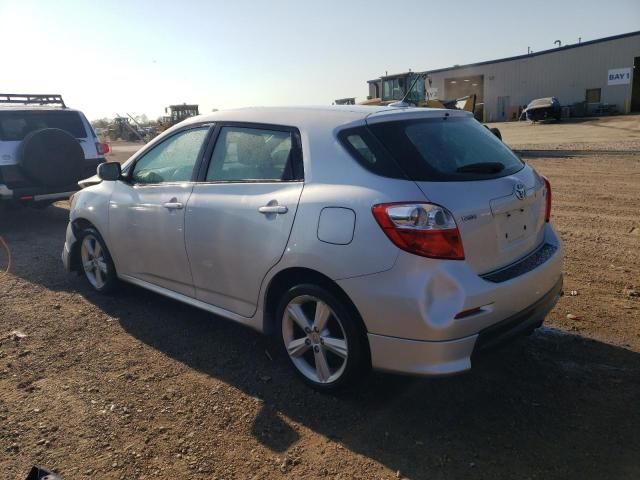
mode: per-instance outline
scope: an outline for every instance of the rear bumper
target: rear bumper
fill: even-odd
[[[392,269],[375,274],[336,281],[353,302],[364,322],[368,333],[373,366],[381,370],[427,375],[444,375],[463,371],[471,367],[472,356],[485,349],[508,340],[539,325],[556,302],[562,286],[563,249],[559,238],[551,226],[546,223],[542,245],[550,245],[531,254],[515,264],[496,272],[482,276],[473,271],[466,262],[428,259],[401,251]]]
[[[74,193],[80,189],[76,184],[75,188],[71,186],[64,187],[62,191],[50,193],[36,193],[40,190],[27,188],[18,190],[9,189],[6,185],[0,183],[0,200],[9,201],[14,201],[23,203],[38,202],[53,202],[59,200],[66,200]]]
[[[556,303],[562,292],[563,281],[561,276],[552,289],[536,302],[525,309],[475,334],[463,338],[445,341],[420,341],[372,334],[368,335],[371,352],[373,368],[383,371],[425,376],[439,376],[460,373],[470,369],[473,361],[481,353],[504,344],[541,326],[546,316]]]
[[[483,352],[507,343],[517,337],[528,333],[541,326],[546,316],[556,304],[558,300],[563,294],[563,279],[562,275],[553,288],[538,301],[524,310],[510,317],[480,331],[477,337],[474,347],[473,355],[476,356]]]
[[[39,185],[24,176],[17,165],[0,166],[0,201],[31,202],[52,202],[57,200],[66,199],[75,192],[81,189],[77,183],[56,187],[48,187]],[[95,174],[98,165],[104,162],[105,158],[87,159],[81,178],[89,177]]]
[[[534,268],[525,268],[514,273],[507,269],[506,278],[486,279],[474,272],[465,261],[436,260],[400,252],[393,268],[384,272],[336,281],[353,302],[362,317],[368,332],[377,335],[423,341],[448,341],[473,335],[533,305],[555,286],[562,276],[562,262],[563,252],[561,241],[548,223],[545,227],[543,243],[554,246],[553,251],[534,264]],[[529,262],[522,262],[526,267]]]

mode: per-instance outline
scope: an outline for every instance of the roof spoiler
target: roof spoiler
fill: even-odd
[[[31,104],[40,105],[58,105],[63,108],[67,108],[61,95],[57,94],[8,94],[0,93],[0,104],[20,104],[27,105]]]

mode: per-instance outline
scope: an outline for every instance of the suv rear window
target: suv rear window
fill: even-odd
[[[65,130],[76,138],[85,138],[88,136],[78,112],[66,111],[40,110],[34,111],[0,111],[0,140],[5,141],[18,141],[22,140],[30,133],[37,130],[45,128],[55,128]]]
[[[492,133],[475,119],[462,117],[439,118],[377,123],[369,126],[370,130],[409,177],[416,181],[464,181],[497,178],[515,173],[524,167],[523,162]]]

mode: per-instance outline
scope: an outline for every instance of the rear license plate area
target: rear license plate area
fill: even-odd
[[[534,232],[534,226],[531,222],[531,217],[528,213],[528,208],[518,208],[500,215],[500,229],[502,236],[502,241],[509,243],[517,241],[528,236]]]

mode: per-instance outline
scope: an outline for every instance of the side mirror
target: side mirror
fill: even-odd
[[[100,179],[104,181],[115,181],[121,178],[121,166],[119,162],[106,162],[98,165],[97,174]]]

